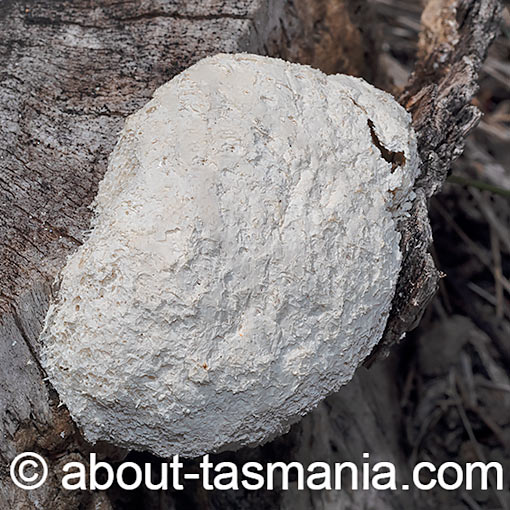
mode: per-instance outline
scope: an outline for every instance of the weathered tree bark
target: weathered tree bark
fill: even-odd
[[[82,242],[90,220],[89,206],[106,167],[106,162],[125,117],[145,104],[157,87],[203,56],[219,52],[246,51],[277,54],[280,49],[299,58],[299,45],[293,41],[301,36],[303,23],[295,9],[281,0],[156,2],[102,2],[95,4],[86,1],[28,2],[4,1],[0,7],[0,20],[3,36],[0,45],[1,68],[0,117],[3,144],[0,148],[0,267],[2,277],[0,291],[0,474],[0,506],[27,508],[74,508],[95,503],[93,495],[62,492],[55,473],[70,455],[86,454],[87,449],[64,407],[58,407],[58,397],[46,382],[38,360],[38,338],[50,296],[51,284],[69,253]],[[17,452],[38,451],[53,464],[48,482],[40,489],[30,492],[17,489],[9,480],[8,467]],[[358,75],[368,71],[367,62],[357,61],[350,70]],[[323,33],[334,42],[340,35],[325,27]]]
[[[387,323],[384,340],[379,344],[378,352],[399,340],[403,333],[412,329],[417,323],[435,291],[440,276],[428,250],[432,240],[427,211],[427,200],[440,190],[450,171],[452,162],[462,153],[466,137],[481,119],[481,113],[471,102],[478,89],[478,75],[490,45],[497,32],[499,26],[501,7],[497,0],[430,0],[423,13],[418,57],[413,75],[400,97],[400,101],[412,115],[422,162],[422,173],[415,190],[417,195],[411,215],[400,227],[402,234],[401,248],[404,255],[404,259],[390,318]]]
[[[365,1],[323,0],[286,2],[282,0],[198,1],[100,2],[93,4],[85,0],[23,3],[12,0],[0,4],[0,23],[3,35],[0,45],[0,123],[3,143],[0,147],[0,395],[0,506],[18,508],[95,508],[110,505],[104,495],[63,491],[57,474],[68,459],[85,458],[89,449],[48,383],[38,361],[38,338],[51,294],[51,284],[68,255],[82,240],[90,222],[90,205],[125,117],[147,102],[155,88],[203,56],[218,52],[246,51],[282,57],[320,67],[329,72],[337,71],[360,75],[378,84],[387,82],[382,71],[375,66],[376,40],[368,27]],[[460,153],[464,138],[479,118],[469,103],[476,89],[477,74],[497,25],[498,0],[433,0],[428,9],[417,70],[401,99],[414,116],[423,162],[423,176],[416,188],[417,200],[411,216],[402,226],[405,261],[383,345],[384,349],[415,324],[435,289],[438,275],[428,253],[430,234],[427,216],[427,198],[441,186],[453,157]],[[305,446],[313,441],[324,455],[320,460],[353,459],[362,451],[388,452],[387,460],[398,456],[398,430],[387,409],[395,409],[395,384],[387,365],[359,374],[347,388],[322,404],[287,436],[270,445],[234,455],[236,461],[249,457],[268,458],[275,447],[305,460],[311,453]],[[22,491],[9,482],[8,465],[17,452],[38,451],[51,463],[48,483],[34,491]],[[200,506],[212,508],[251,508],[262,501],[290,508],[319,508],[321,495],[310,496],[310,505],[292,493],[262,494],[243,500],[242,493],[200,496]],[[348,507],[367,500],[366,494],[354,493],[336,496]],[[369,496],[382,508],[401,508],[378,494]]]

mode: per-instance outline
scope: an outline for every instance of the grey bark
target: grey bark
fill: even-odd
[[[383,341],[379,345],[375,355],[398,341],[403,334],[416,326],[427,305],[435,293],[440,275],[429,252],[429,247],[432,240],[427,210],[427,200],[440,190],[450,171],[452,162],[462,153],[467,136],[480,120],[481,112],[470,102],[478,90],[478,75],[490,45],[498,30],[502,5],[496,0],[430,0],[423,13],[418,56],[414,72],[399,99],[413,117],[413,125],[417,134],[422,167],[421,176],[416,185],[417,196],[410,218],[401,225],[402,238],[401,247],[404,258],[391,314],[387,324]]]
[[[38,337],[51,295],[51,284],[69,253],[82,242],[90,220],[89,207],[124,118],[144,104],[157,87],[200,58],[216,52],[249,51],[311,64],[329,71],[342,71],[363,76],[379,85],[388,81],[375,64],[376,37],[367,27],[364,1],[325,0],[285,2],[281,0],[109,2],[65,1],[21,2],[10,0],[0,4],[1,39],[0,44],[0,123],[3,142],[0,147],[0,435],[0,506],[18,508],[75,508],[109,504],[103,495],[61,491],[57,472],[66,459],[84,458],[90,450],[47,381],[38,361]],[[412,111],[423,160],[423,176],[416,190],[418,198],[411,217],[401,226],[405,259],[394,306],[382,346],[384,350],[415,324],[435,290],[438,276],[428,252],[430,237],[426,199],[441,186],[453,158],[460,153],[464,138],[479,116],[469,104],[476,89],[477,74],[496,29],[499,3],[495,0],[434,0],[430,14],[416,71],[400,100]],[[274,446],[304,459],[310,454],[305,445],[313,441],[328,458],[351,455],[386,444],[389,457],[399,456],[397,427],[388,416],[396,409],[395,386],[389,361],[374,370],[359,373],[345,391],[331,397]],[[49,482],[35,492],[22,491],[9,482],[8,465],[18,452],[37,451],[50,461]],[[225,508],[226,497],[235,508],[250,508],[261,501],[296,509],[305,501],[291,493],[254,496],[241,502],[242,493],[201,498],[212,508]],[[237,453],[238,462],[247,455],[265,459],[273,446]],[[344,505],[358,505],[366,495],[353,494],[339,496]],[[310,508],[320,508],[319,496],[310,496]],[[353,434],[352,443],[331,441]],[[455,41],[449,20],[460,36]]]

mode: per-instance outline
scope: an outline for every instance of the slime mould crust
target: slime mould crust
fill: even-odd
[[[49,308],[42,336],[42,362],[54,387],[89,441],[102,440],[133,449],[146,450],[165,457],[174,454],[189,456],[263,442],[281,433],[332,392],[348,382],[383,334],[401,265],[397,222],[411,207],[413,183],[418,171],[418,155],[409,115],[392,97],[357,78],[341,75],[328,76],[312,68],[267,57],[245,54],[221,54],[203,59],[156,90],[152,100],[127,120],[95,199],[93,227],[86,241],[67,261],[61,273],[59,294]]]

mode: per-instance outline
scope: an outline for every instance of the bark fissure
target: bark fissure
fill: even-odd
[[[151,11],[131,16],[123,17],[113,16],[102,25],[85,23],[57,17],[53,18],[42,16],[27,15],[25,18],[27,23],[35,25],[56,27],[65,25],[70,26],[77,26],[81,28],[100,30],[109,28],[113,25],[120,23],[128,23],[140,21],[160,19],[170,19],[192,21],[236,20],[247,21],[253,22],[253,18],[245,15],[240,15],[224,13],[210,14],[185,14],[177,12]]]

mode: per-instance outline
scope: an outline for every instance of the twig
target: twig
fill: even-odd
[[[461,496],[463,500],[468,506],[471,510],[482,510],[482,509],[474,499],[467,492],[463,492]]]
[[[489,381],[484,379],[484,380],[477,381],[477,385],[490,389],[497,391],[507,392],[510,393],[510,385],[500,384]]]
[[[464,351],[462,354],[462,367],[466,377],[467,391],[460,383],[462,380],[457,373],[457,382],[463,402],[465,403],[467,409],[475,413],[482,422],[489,428],[505,449],[509,449],[509,444],[501,427],[484,412],[478,403],[476,388],[472,371],[471,360],[469,356]]]
[[[434,205],[443,218],[448,222],[460,238],[469,246],[472,251],[479,259],[491,272],[495,278],[499,275],[494,274],[492,262],[490,256],[478,245],[468,237],[465,233],[458,225],[449,213],[448,213],[436,199]],[[504,289],[510,294],[510,282],[503,276],[499,278]]]
[[[403,408],[409,403],[409,399],[413,386],[414,381],[416,374],[416,362],[413,362],[410,369],[407,374],[403,390],[403,394],[401,400],[401,408]]]
[[[487,463],[487,460],[482,449],[482,448],[475,435],[471,424],[465,410],[457,388],[460,382],[459,378],[454,369],[450,373],[450,377],[452,396],[454,398],[459,415],[476,453],[481,462]],[[509,510],[508,502],[503,497],[498,490],[492,473],[489,473],[488,477],[491,486],[503,509],[505,510]]]
[[[437,406],[427,419],[423,421],[413,446],[412,452],[410,456],[410,464],[415,465],[417,461],[419,449],[423,440],[426,436],[429,430],[433,428],[446,413],[446,409],[439,406]]]
[[[451,175],[447,178],[447,182],[461,185],[466,186],[470,186],[482,190],[490,191],[490,192],[501,195],[507,198],[510,198],[510,190],[484,182],[479,180],[467,178],[455,175]]]
[[[501,254],[500,250],[499,239],[494,227],[491,225],[490,233],[491,241],[491,248],[493,256],[495,279],[494,277],[496,293],[496,317],[501,320],[504,316],[504,299],[503,288],[501,284],[501,279],[503,275],[502,270]]]
[[[463,396],[467,402],[470,408],[476,407],[477,405],[478,399],[476,390],[476,386],[474,382],[472,363],[470,356],[464,351],[461,354],[461,365],[466,381],[468,387],[468,391]]]
[[[470,191],[471,194],[478,204],[482,213],[486,219],[489,224],[494,228],[500,239],[506,247],[510,253],[510,232],[501,222],[496,215],[493,210],[490,206],[487,200],[483,195],[478,189],[471,188]]]
[[[495,307],[497,306],[497,301],[495,297],[491,294],[473,282],[467,282],[467,286],[470,290],[489,303]],[[504,313],[510,320],[510,312],[504,307]]]

